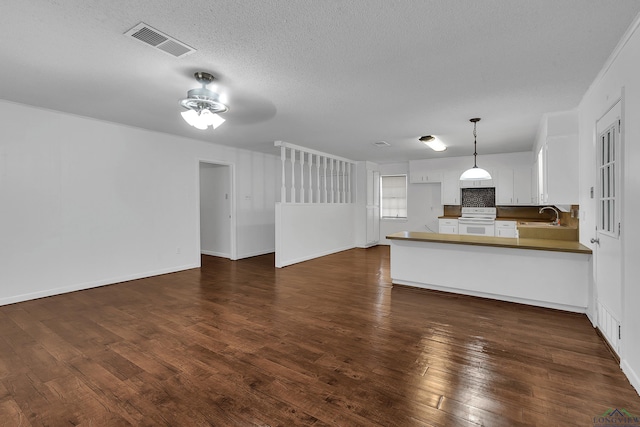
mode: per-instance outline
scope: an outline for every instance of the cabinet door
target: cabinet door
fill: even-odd
[[[513,202],[518,205],[529,205],[532,203],[531,182],[531,168],[519,168],[513,171]]]
[[[552,204],[577,204],[579,200],[579,187],[578,183],[579,179],[578,156],[578,139],[577,135],[567,135],[565,136],[556,136],[547,138],[546,166],[546,182],[545,186],[546,192],[545,203]]]
[[[438,172],[415,171],[410,173],[410,183],[416,184],[417,183],[438,183],[442,182],[442,173]]]
[[[422,183],[424,178],[423,173],[419,171],[415,171],[417,172],[411,172],[409,176],[409,183],[415,184],[416,183]]]
[[[498,171],[497,179],[496,192],[496,204],[501,205],[510,205],[514,203],[514,171],[511,169],[503,169]]]
[[[509,237],[513,238],[516,237],[516,229],[503,229],[497,228],[495,229],[496,237]]]
[[[453,225],[443,225],[439,227],[439,233],[442,234],[458,234],[457,227]]]
[[[441,197],[443,205],[461,205],[460,198],[460,172],[455,172],[448,172],[444,173],[443,178],[441,190]]]
[[[531,204],[534,205],[540,204],[538,202],[538,168],[539,170],[538,164],[538,160],[536,160],[533,165],[531,172],[531,185],[530,189],[531,193]]]

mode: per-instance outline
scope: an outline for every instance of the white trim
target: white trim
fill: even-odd
[[[627,29],[606,61],[600,71],[587,90],[581,99],[580,104],[588,97],[593,89],[600,83],[620,54],[626,45],[640,26],[640,12],[634,19],[630,26]]]
[[[291,260],[276,265],[277,268],[280,268],[306,261],[321,257],[348,250],[355,248],[357,246],[346,246],[344,247],[338,248],[320,252],[314,254]]]
[[[279,147],[283,147],[305,152],[324,157],[346,162],[350,163],[355,165],[357,163],[353,160],[333,155],[328,153],[315,150],[304,147],[286,142],[278,140],[279,141],[274,141],[274,146]]]
[[[637,374],[629,364],[626,359],[621,360],[620,366],[623,372],[627,377],[631,384],[635,389],[640,396],[640,375]]]
[[[0,306],[41,298],[47,297],[104,286],[140,279],[192,269],[200,267],[200,262],[196,263],[173,267],[142,273],[137,273],[129,275],[116,277],[89,282],[82,283],[30,293],[18,295],[0,299]]]
[[[223,258],[230,259],[230,254],[228,253],[224,253],[213,251],[205,250],[201,250],[201,254],[204,255],[219,257]]]
[[[258,256],[274,253],[275,253],[275,248],[268,248],[270,249],[261,250],[257,251],[238,254],[236,260]]]

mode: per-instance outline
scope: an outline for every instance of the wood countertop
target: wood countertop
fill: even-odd
[[[522,222],[530,222],[549,223],[550,221],[549,219],[535,218],[512,217],[496,217],[495,220],[498,221],[514,221],[519,223]],[[460,215],[455,216],[451,215],[443,215],[438,217],[438,219],[459,219]]]
[[[537,250],[575,253],[592,254],[592,250],[576,241],[570,241],[543,239],[525,238],[513,238],[463,235],[403,231],[386,236],[387,239],[394,240],[400,240],[430,242],[496,247]]]

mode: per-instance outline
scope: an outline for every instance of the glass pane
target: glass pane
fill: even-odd
[[[612,163],[612,164],[609,169],[610,169],[610,175],[609,179],[611,188],[610,197],[615,197],[616,195],[616,191],[615,170],[615,163]]]
[[[614,162],[616,158],[615,155],[615,138],[616,134],[614,133],[615,127],[615,125],[611,132],[610,132],[612,136],[611,139],[612,140],[611,147],[611,161]]]
[[[605,134],[603,134],[600,141],[600,153],[599,166],[601,166],[604,164],[605,160],[605,155],[604,151],[605,147]]]

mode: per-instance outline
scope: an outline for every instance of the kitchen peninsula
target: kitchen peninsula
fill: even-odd
[[[391,281],[396,284],[482,297],[583,313],[586,311],[592,258],[590,249],[577,242],[570,241],[457,235],[406,231],[388,235],[391,245]]]

